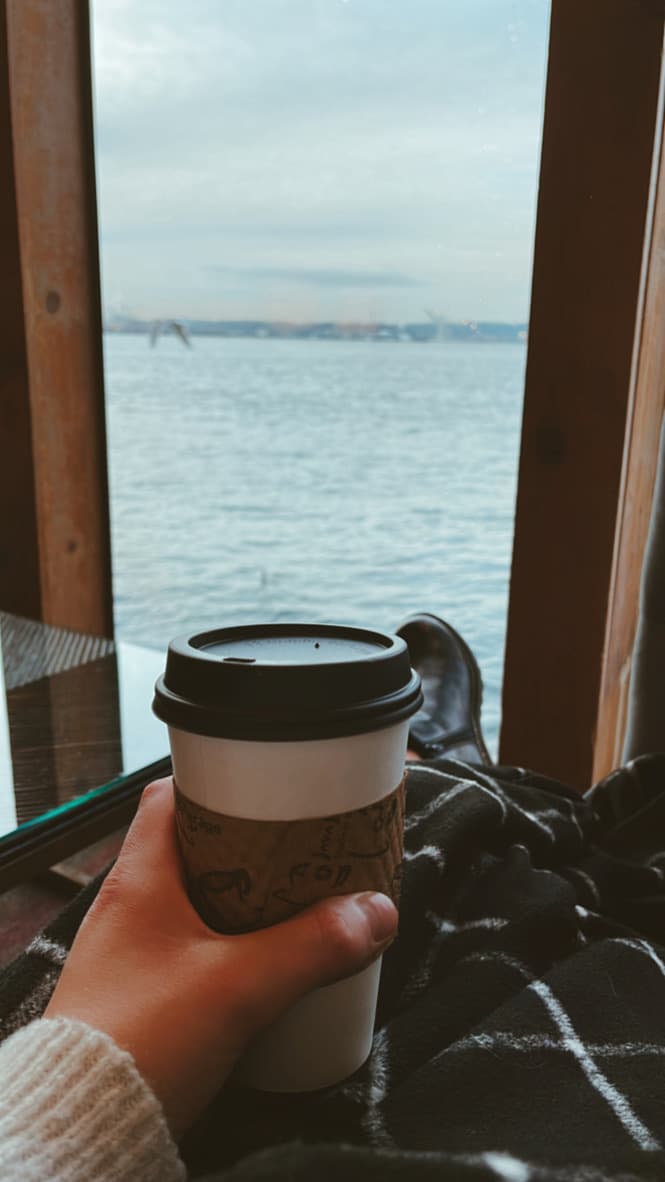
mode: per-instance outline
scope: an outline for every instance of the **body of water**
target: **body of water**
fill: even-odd
[[[116,630],[121,639],[164,648],[171,636],[196,628],[256,621],[303,620],[356,623],[393,631],[407,614],[421,609],[441,615],[463,634],[478,657],[485,685],[483,724],[491,747],[496,749],[526,349],[520,345],[475,345],[195,338],[190,350],[174,338],[162,338],[154,349],[144,336],[107,335],[105,350]]]

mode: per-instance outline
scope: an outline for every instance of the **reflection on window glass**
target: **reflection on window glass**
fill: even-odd
[[[193,0],[186,8],[172,0],[94,0],[94,60],[116,623],[121,638],[160,646],[189,627],[259,620],[311,619],[369,624],[392,630],[413,610],[435,611],[461,630],[479,658],[485,682],[484,724],[491,743],[496,742],[511,547],[549,12],[546,0]]]

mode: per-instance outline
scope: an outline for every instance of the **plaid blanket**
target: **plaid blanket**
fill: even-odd
[[[583,798],[559,784],[521,769],[480,769],[441,759],[409,768],[404,881],[399,938],[385,958],[374,1047],[369,1061],[351,1080],[320,1093],[302,1096],[269,1096],[228,1086],[187,1137],[182,1150],[192,1175],[226,1182],[375,1180],[476,1179],[516,1182],[626,1182],[665,1178],[665,755],[653,755],[620,769]],[[0,978],[0,1029],[3,1036],[42,1011],[94,889],[88,888]]]

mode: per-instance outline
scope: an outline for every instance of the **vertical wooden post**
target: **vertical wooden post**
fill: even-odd
[[[0,346],[9,338],[13,354],[10,372],[3,375],[3,386],[10,386],[11,416],[0,440],[0,467],[21,472],[11,514],[4,513],[0,525],[0,607],[41,618],[49,623],[98,635],[113,635],[100,298],[92,123],[89,17],[86,0],[1,0],[4,54],[0,66],[0,162],[3,212],[8,210],[9,274],[2,278],[3,309],[10,307],[10,327],[0,329]]]
[[[632,368],[635,335],[640,304],[643,252],[650,207],[654,145],[658,125],[665,5],[644,0],[606,0],[602,5],[553,0],[524,414],[503,699],[501,761],[532,766],[583,789],[592,781],[594,744]]]
[[[625,733],[633,651],[638,620],[641,580],[657,468],[661,425],[665,411],[665,140],[661,139],[658,178],[655,197],[651,238],[646,258],[644,308],[636,350],[633,386],[628,416],[623,472],[597,717],[593,775],[596,781],[620,763]]]
[[[0,260],[0,404],[0,608],[35,618],[41,616],[38,537],[32,458],[31,415],[28,391],[27,359],[23,304],[23,291],[18,234],[10,109],[6,11],[0,2]]]

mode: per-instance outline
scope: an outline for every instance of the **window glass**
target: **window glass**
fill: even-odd
[[[479,659],[485,683],[484,723],[491,747],[496,745],[514,511],[549,13],[548,0],[202,0],[184,6],[172,0],[93,0],[96,126],[116,629],[124,640],[159,646],[191,627],[259,620],[311,619],[369,624],[392,631],[413,610],[434,611],[462,632]]]

